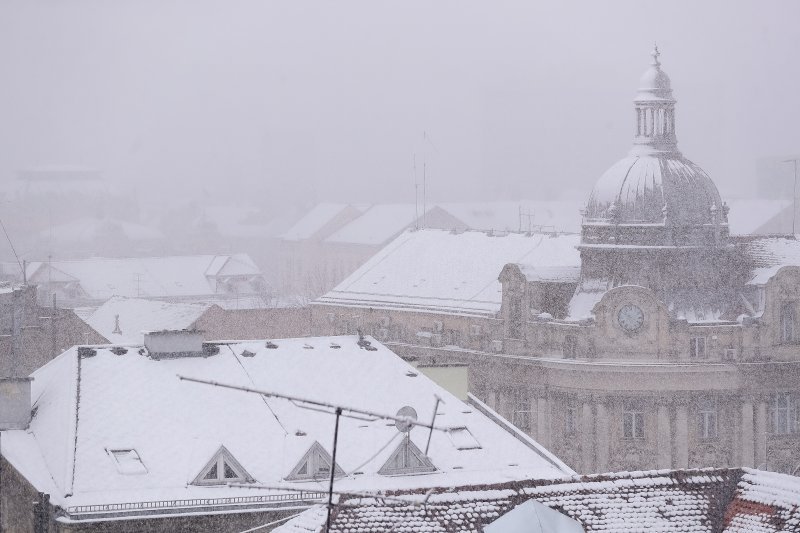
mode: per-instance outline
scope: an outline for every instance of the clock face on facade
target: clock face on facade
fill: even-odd
[[[644,320],[644,313],[638,306],[631,304],[627,304],[620,308],[617,318],[619,324],[626,332],[633,332],[638,330],[642,327]]]

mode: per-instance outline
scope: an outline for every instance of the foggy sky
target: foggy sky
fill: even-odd
[[[235,0],[107,0],[3,1],[0,5],[0,186],[15,178],[19,169],[51,165],[81,165],[100,169],[108,180],[136,187],[141,195],[183,192],[213,200],[237,196],[247,203],[283,200],[414,201],[412,157],[416,154],[418,180],[427,166],[429,197],[436,200],[507,199],[587,195],[596,179],[629,149],[633,132],[632,102],[639,78],[649,64],[653,41],[657,41],[677,99],[677,134],[681,151],[711,174],[724,196],[751,194],[757,157],[800,153],[798,90],[800,79],[800,2],[564,2],[374,1],[352,2]]]

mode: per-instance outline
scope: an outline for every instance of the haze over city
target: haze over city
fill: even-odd
[[[129,2],[55,1],[11,1],[0,6],[0,57],[4,81],[0,89],[0,143],[6,147],[0,166],[0,182],[9,183],[24,168],[73,165],[98,169],[108,181],[138,190],[140,196],[193,195],[204,202],[303,203],[318,201],[413,202],[413,156],[420,182],[423,160],[427,163],[429,196],[439,201],[583,196],[600,173],[629,147],[633,121],[629,104],[642,67],[655,40],[678,88],[679,140],[684,153],[698,160],[718,183],[724,197],[751,195],[758,158],[795,153],[799,119],[793,82],[800,78],[798,19],[800,7],[796,2],[504,2],[304,3],[243,1],[232,6],[212,1]]]

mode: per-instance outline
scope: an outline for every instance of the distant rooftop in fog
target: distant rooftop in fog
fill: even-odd
[[[97,258],[68,261],[32,262],[27,265],[28,282],[38,285],[41,293],[49,290],[58,294],[60,301],[78,302],[82,305],[98,304],[114,296],[193,300],[235,299],[249,295],[257,295],[267,289],[262,273],[247,254],[227,255],[200,255],[133,258]]]

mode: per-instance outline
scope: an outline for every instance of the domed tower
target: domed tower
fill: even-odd
[[[621,285],[637,285],[649,288],[671,309],[688,305],[718,305],[707,300],[727,299],[731,295],[723,296],[733,285],[739,269],[730,267],[736,263],[728,232],[727,209],[712,179],[698,166],[684,157],[677,148],[675,106],[669,76],[662,70],[656,46],[651,65],[641,78],[634,104],[636,122],[633,146],[627,156],[610,167],[597,182],[591,193],[583,214],[580,250],[582,263],[581,280],[571,306],[571,316],[586,316],[586,302],[595,301],[602,292]],[[580,301],[585,302],[581,312],[572,305]]]
[[[633,147],[627,156],[616,163],[602,175],[590,195],[583,217],[582,240],[585,245],[650,246],[714,246],[725,245],[728,238],[727,207],[722,201],[715,185],[709,176],[698,166],[684,157],[678,149],[675,125],[675,105],[669,77],[661,68],[657,46],[652,53],[653,61],[642,77],[634,104],[636,121]]]

